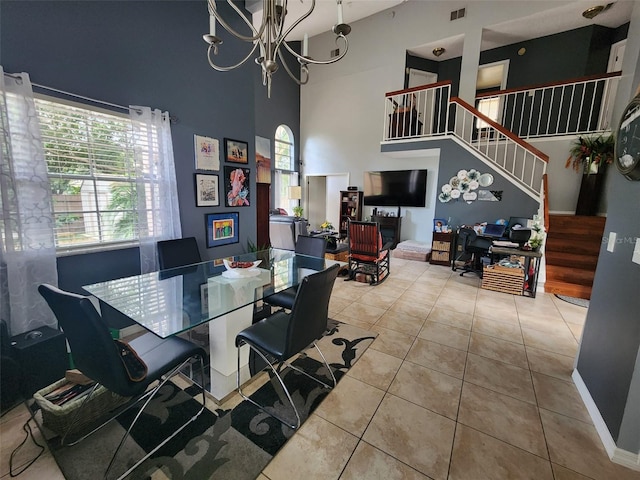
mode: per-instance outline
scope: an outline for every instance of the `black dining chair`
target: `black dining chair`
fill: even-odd
[[[316,237],[299,235],[295,248],[296,254],[306,255],[312,257],[324,259],[327,243],[326,238],[320,236]],[[264,302],[271,306],[283,308],[291,310],[294,303],[298,287],[290,287],[290,288],[274,294],[266,298]]]
[[[184,238],[159,241],[157,241],[157,251],[159,266],[159,270],[164,270],[193,264],[202,262],[201,257],[195,237],[188,237]]]
[[[291,312],[279,311],[241,331],[236,337],[235,343],[238,351],[238,364],[237,383],[239,395],[266,413],[293,429],[299,428],[302,420],[289,391],[279,373],[283,366],[291,368],[303,374],[327,388],[334,388],[337,382],[332,370],[316,342],[323,336],[327,328],[329,302],[333,286],[340,266],[336,264],[327,269],[307,276],[303,279],[297,292]],[[293,424],[250,398],[243,393],[240,382],[240,347],[245,344],[262,359],[278,380],[294,411],[296,420]],[[331,377],[333,385],[329,385],[294,365],[290,364],[286,361],[312,345],[318,351]]]
[[[482,256],[487,255],[492,244],[492,239],[486,238],[478,237],[477,233],[471,228],[460,228],[457,233],[455,246],[456,255],[452,263],[452,270],[456,271],[457,267],[456,262],[464,262],[460,276],[462,276],[466,273],[470,272],[475,273],[482,278],[483,272],[481,260]]]
[[[67,429],[62,438],[61,443],[68,446],[75,445],[97,431],[124,411],[144,401],[121,440],[113,455],[105,473],[106,478],[131,431],[144,410],[165,383],[193,359],[199,362],[199,368],[201,376],[202,408],[156,447],[149,452],[119,478],[123,478],[197,418],[204,409],[205,400],[203,359],[207,355],[203,349],[180,337],[171,337],[163,339],[151,333],[147,333],[129,342],[129,354],[136,355],[141,362],[135,362],[134,367],[146,368],[146,375],[142,374],[142,378],[131,379],[131,369],[126,367],[120,347],[112,338],[106,325],[88,297],[64,291],[47,284],[41,284],[38,289],[55,315],[67,339],[76,368],[96,383],[92,388],[71,420]],[[74,441],[66,444],[66,439],[78,417],[79,413],[87,404],[100,385],[112,392],[123,397],[132,397],[126,408],[116,411],[116,415],[109,418],[98,426]]]

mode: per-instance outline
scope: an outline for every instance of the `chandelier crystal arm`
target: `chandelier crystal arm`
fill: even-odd
[[[306,57],[301,55],[297,53],[289,46],[287,42],[283,42],[284,47],[302,64],[327,65],[334,63],[340,60],[347,54],[348,50],[348,39],[343,35],[338,35],[335,40],[337,45],[340,38],[344,41],[344,50],[337,56],[328,60],[316,60],[310,57]],[[281,55],[280,58],[284,58]]]
[[[209,46],[207,53],[208,62],[213,69],[222,72],[227,72],[232,70],[240,66],[246,62],[254,53],[259,43],[255,42],[253,47],[243,59],[237,63],[233,65],[229,66],[220,66],[215,64],[211,57],[211,53],[213,49],[215,55],[217,52],[217,46],[213,44]]]
[[[257,30],[242,11],[231,0],[227,0],[227,2],[236,12],[244,22],[251,30],[255,34],[252,36],[248,36],[241,34],[234,29],[224,20],[215,7],[215,0],[208,0],[209,10],[210,15],[213,15],[226,31],[230,33],[239,39],[248,42],[253,42],[259,39],[262,35],[266,25],[266,22],[264,18],[259,30]]]
[[[295,75],[290,69],[286,60],[279,50],[277,54],[285,70],[291,79],[301,86],[306,84],[309,79],[309,72],[306,64],[301,64],[301,75],[299,80]]]

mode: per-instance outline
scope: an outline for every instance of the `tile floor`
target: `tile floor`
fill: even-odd
[[[379,332],[379,336],[368,351],[263,471],[260,480],[326,479],[541,480],[611,480],[640,479],[640,474],[610,462],[570,377],[586,310],[543,293],[534,299],[481,290],[479,279],[472,275],[461,277],[447,268],[393,258],[391,277],[378,287],[337,279],[329,310],[333,318]],[[26,413],[19,409],[2,418],[1,479],[8,478],[8,454],[23,437],[21,429]],[[63,478],[48,452],[23,474],[20,479]]]

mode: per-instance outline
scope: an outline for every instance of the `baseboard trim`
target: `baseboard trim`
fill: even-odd
[[[600,412],[577,369],[574,369],[572,376],[574,382],[592,420],[598,434],[609,457],[612,461],[625,467],[635,470],[640,471],[640,455],[625,450],[617,447]]]

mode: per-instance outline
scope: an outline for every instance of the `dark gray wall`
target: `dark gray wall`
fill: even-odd
[[[213,208],[195,207],[193,134],[204,135],[219,139],[222,152],[224,137],[248,141],[252,192],[255,192],[255,134],[271,138],[277,125],[285,123],[296,133],[296,147],[299,141],[299,87],[288,79],[285,71],[277,72],[271,99],[266,101],[266,90],[261,86],[260,69],[251,59],[241,68],[227,73],[215,72],[206,60],[206,45],[201,37],[209,29],[207,1],[146,1],[124,2],[102,1],[4,1],[0,2],[0,61],[7,72],[29,72],[32,82],[104,101],[122,105],[143,105],[169,111],[178,121],[172,125],[172,132],[183,236],[196,236],[204,259],[239,253],[246,249],[247,239],[256,240],[256,206],[230,209],[240,211],[239,243],[206,250],[204,213],[225,211],[224,206]],[[234,64],[247,53],[248,44],[232,39],[218,26],[218,33],[224,40],[218,59],[221,64]],[[98,272],[105,267],[100,256],[72,256],[76,261],[91,262]],[[226,3],[221,3],[220,12],[232,13]],[[221,197],[224,198],[222,172],[220,178]],[[122,275],[129,273],[129,268],[122,268]],[[239,22],[230,22],[240,29]]]
[[[593,286],[593,290],[582,338],[577,368],[600,412],[613,438],[617,442],[636,359],[640,345],[640,265],[631,262],[635,239],[640,236],[640,216],[637,211],[640,204],[640,183],[627,180],[613,168],[609,173],[611,177],[609,183],[607,219],[604,236],[616,231],[618,240],[613,253],[606,251],[606,242],[602,245]]]
[[[436,200],[435,218],[451,219],[451,225],[458,226],[465,224],[470,225],[483,222],[494,223],[499,219],[509,220],[510,216],[517,216],[531,218],[538,210],[538,203],[507,180],[496,170],[488,166],[473,154],[459,145],[456,141],[449,139],[434,140],[382,145],[381,152],[406,151],[440,148],[440,156],[436,192],[436,196],[440,193],[442,185],[446,183],[462,169],[475,169],[483,173],[491,173],[494,177],[494,184],[487,188],[480,187],[484,190],[503,190],[502,202],[477,201],[467,204],[462,198],[445,203]]]

